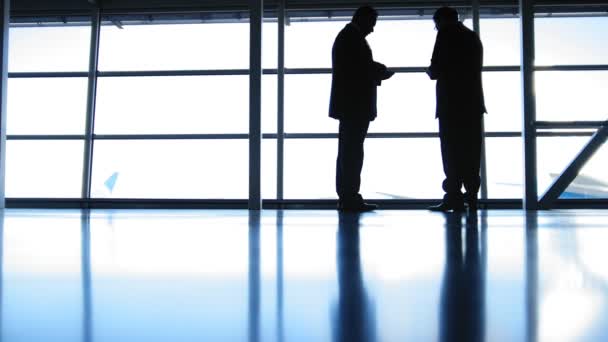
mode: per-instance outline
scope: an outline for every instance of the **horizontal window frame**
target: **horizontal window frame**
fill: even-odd
[[[228,133],[224,134],[112,134],[94,135],[93,140],[105,141],[110,140],[123,140],[127,141],[134,140],[247,140],[250,136],[246,133],[237,133],[233,134]],[[438,132],[374,132],[367,134],[366,139],[414,139],[439,138]],[[7,140],[25,141],[48,140],[86,140],[85,135],[7,135]],[[285,133],[281,136],[285,139],[338,139],[338,133]],[[557,131],[540,131],[535,135],[539,137],[591,137],[596,131],[561,132]],[[523,133],[515,131],[508,132],[485,132],[484,136],[487,138],[508,138],[521,137]],[[280,134],[272,133],[263,133],[262,139],[278,139]]]
[[[97,77],[163,77],[186,76],[230,76],[239,75],[244,76],[249,75],[249,69],[202,69],[198,70],[157,70],[135,71],[97,71]],[[55,78],[88,77],[88,72],[9,72],[8,78]],[[535,71],[608,71],[608,64],[583,64],[579,65],[567,65],[535,66]],[[332,68],[285,68],[285,74],[292,75],[331,74]],[[483,72],[516,72],[520,71],[520,66],[516,65],[504,65],[500,66],[487,66],[483,68]],[[425,73],[427,67],[417,66],[412,67],[391,67],[390,69],[398,73]],[[278,75],[278,69],[274,68],[263,69],[263,74],[268,75]]]

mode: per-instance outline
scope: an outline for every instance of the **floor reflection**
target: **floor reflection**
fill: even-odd
[[[479,236],[477,216],[467,216],[464,232],[465,238],[464,245],[462,238],[463,232],[462,215],[458,213],[446,213],[445,217],[446,249],[445,256],[446,260],[441,294],[440,321],[440,341],[444,342],[451,341],[465,341],[469,342],[484,341],[485,331],[485,271],[481,257],[482,253]]]
[[[376,342],[376,326],[373,303],[366,291],[362,273],[359,244],[360,214],[354,213],[341,213],[339,217],[339,225],[337,235],[337,261],[338,283],[339,290],[337,307],[333,316],[334,342]]]
[[[606,341],[608,337],[608,273],[605,269],[608,211],[558,211],[525,213],[521,211],[480,211],[479,217],[414,211],[382,211],[372,214],[341,214],[331,211],[126,211],[108,215],[108,211],[6,211],[0,212],[0,341],[88,342],[157,341],[295,341],[370,342],[415,341]]]

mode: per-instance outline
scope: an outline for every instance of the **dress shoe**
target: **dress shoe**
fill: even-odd
[[[378,209],[378,205],[374,204],[364,203],[366,202],[361,202],[359,203],[342,203],[339,206],[338,210],[342,211],[343,212],[365,212],[372,211]]]
[[[442,202],[440,204],[428,207],[427,209],[431,211],[440,212],[446,212],[450,211],[459,212],[464,211],[465,208],[463,203],[458,203],[458,204]]]

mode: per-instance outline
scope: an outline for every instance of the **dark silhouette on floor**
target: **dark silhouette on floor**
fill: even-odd
[[[356,213],[340,213],[339,226],[337,237],[337,266],[339,290],[338,303],[333,319],[334,337],[334,342],[372,342],[377,341],[375,316],[373,306],[365,290],[361,266],[359,242],[359,221],[360,215]]]
[[[486,111],[482,86],[483,47],[477,34],[458,21],[458,11],[448,7],[442,7],[436,11],[433,18],[438,31],[433,52],[431,64],[427,71],[431,79],[436,80],[436,116],[439,122],[439,133],[443,166],[445,177],[442,185],[445,194],[441,204],[428,208],[435,211],[464,210],[465,201],[471,210],[477,210],[477,196],[480,185],[480,165],[482,134],[482,116]],[[461,191],[463,185],[466,191],[464,196]]]
[[[377,18],[377,13],[372,7],[364,6],[356,10],[351,22],[344,27],[336,37],[332,50],[332,81],[329,114],[330,117],[340,120],[339,129],[339,141],[336,171],[336,191],[339,197],[338,209],[346,211],[366,211],[375,209],[376,205],[366,204],[359,193],[361,181],[360,176],[363,164],[364,152],[363,146],[370,122],[374,120],[377,114],[376,102],[377,98],[377,88],[383,80],[390,78],[394,73],[387,70],[386,66],[373,60],[372,52],[365,38],[369,34],[373,31]]]
[[[457,213],[446,213],[445,229],[446,233],[446,259],[441,293],[440,322],[440,342],[455,341],[475,342],[484,340],[485,330],[485,272],[482,261],[476,215],[470,215],[467,219],[465,235],[467,244],[462,245],[462,230],[461,215]]]

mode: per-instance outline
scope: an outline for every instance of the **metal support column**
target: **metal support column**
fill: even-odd
[[[284,182],[284,87],[285,65],[285,56],[284,52],[285,48],[285,19],[286,15],[285,6],[285,0],[279,0],[278,14],[278,49],[277,82],[277,200],[283,200],[283,196],[284,192],[283,188]]]
[[[248,206],[250,210],[262,210],[261,187],[261,140],[262,136],[261,129],[261,98],[262,64],[262,31],[263,9],[263,0],[250,0],[250,78],[249,101],[249,197]]]
[[[0,71],[1,75],[0,86],[0,209],[5,208],[5,180],[6,170],[5,166],[6,162],[6,132],[7,110],[7,97],[8,75],[8,57],[10,13],[10,0],[0,0],[0,25],[2,32],[0,38]]]
[[[96,6],[92,14],[90,50],[89,60],[88,81],[87,104],[85,133],[83,177],[81,198],[86,199],[90,198],[92,169],[93,145],[93,135],[96,101],[97,79],[99,41],[101,21],[100,8]]]
[[[523,143],[524,171],[524,179],[523,208],[527,210],[534,210],[538,209],[537,186],[536,163],[536,130],[535,126],[536,116],[536,110],[534,72],[535,51],[534,40],[534,0],[520,0],[521,51],[521,73],[522,85],[523,117],[522,133]]]
[[[480,191],[481,199],[488,199],[487,188],[487,170],[486,159],[485,138],[485,134],[484,119],[482,115],[481,127],[482,137],[481,151],[480,166]],[[475,32],[480,36],[480,0],[472,0],[472,11],[473,27]]]

